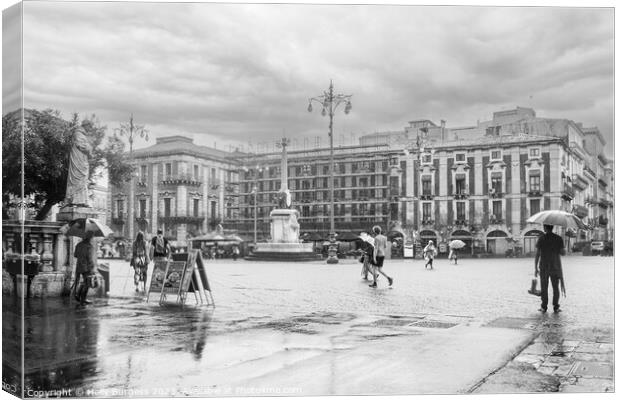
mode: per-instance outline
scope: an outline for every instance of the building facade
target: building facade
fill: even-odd
[[[235,160],[236,154],[194,144],[191,138],[181,136],[159,137],[155,145],[134,151],[133,158],[136,174],[133,181],[134,187],[134,221],[128,221],[128,206],[129,182],[123,187],[114,187],[111,192],[110,201],[111,226],[118,236],[128,237],[128,223],[134,223],[134,232],[142,231],[152,235],[156,234],[157,229],[162,229],[166,237],[174,239],[182,245],[186,244],[186,239],[214,229],[226,219],[234,219],[237,200],[237,187],[238,175]]]
[[[334,147],[334,217],[336,233],[355,233],[379,225],[388,232],[388,237],[423,245],[430,239],[441,245],[458,238],[466,243],[465,252],[502,254],[513,248],[531,253],[542,226],[527,223],[528,217],[543,209],[560,209],[574,213],[593,229],[575,232],[560,230],[570,242],[613,239],[613,162],[604,155],[605,142],[599,131],[565,119],[538,118],[533,109],[517,107],[513,110],[495,112],[492,120],[466,127],[448,128],[445,121],[415,120],[402,130],[376,133],[360,137],[359,145]],[[269,214],[277,205],[280,186],[282,152],[256,154],[232,153],[194,145],[191,139],[175,136],[158,139],[156,145],[133,152],[138,175],[135,181],[135,229],[154,233],[157,227],[164,228],[167,236],[180,240],[212,230],[219,224],[248,240],[268,240],[270,232]],[[288,185],[294,206],[300,213],[300,233],[327,240],[330,227],[330,148],[318,148],[288,151]],[[127,189],[118,187],[112,194],[111,212],[113,225],[119,232],[125,232]]]

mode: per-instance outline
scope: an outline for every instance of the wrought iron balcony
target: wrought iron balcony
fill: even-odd
[[[424,193],[420,196],[420,200],[432,200],[434,196],[433,194],[429,193]]]
[[[205,213],[188,213],[186,214],[166,215],[158,214],[158,219],[160,223],[182,224],[185,223],[201,223],[205,218]]]
[[[580,205],[573,205],[573,213],[580,218],[582,218],[588,216],[589,212],[588,208],[584,206]]]
[[[494,189],[496,188],[490,187],[489,190],[489,196],[492,198],[501,198],[503,197],[503,193],[499,190]]]
[[[504,222],[504,219],[499,216],[491,215],[489,218],[489,222],[492,224],[500,224]]]
[[[113,224],[118,225],[123,225],[127,222],[126,221],[127,216],[122,212],[116,214],[116,216],[112,216],[111,220]]]
[[[542,197],[542,191],[539,189],[530,189],[530,191],[528,193],[528,197]]]
[[[574,190],[572,186],[572,185],[565,183],[564,182],[563,187],[561,194],[561,198],[568,201],[572,201],[574,197]]]
[[[456,200],[463,199],[467,199],[469,196],[470,195],[468,191],[464,190],[457,190],[453,195]]]
[[[199,186],[203,183],[199,179],[190,174],[179,174],[173,175],[166,176],[162,179],[161,183],[165,185],[184,185],[195,186]]]

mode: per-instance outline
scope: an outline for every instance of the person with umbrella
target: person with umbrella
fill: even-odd
[[[450,249],[449,256],[449,260],[454,260],[454,264],[457,265],[458,259],[457,261],[458,255],[457,250],[465,246],[465,243],[460,240],[456,239],[451,241],[448,245]]]
[[[532,223],[542,223],[545,233],[540,236],[536,244],[535,271],[535,277],[540,273],[541,287],[541,307],[538,311],[547,312],[548,296],[548,284],[550,279],[553,289],[553,300],[554,312],[560,312],[559,297],[559,285],[565,297],[566,292],[560,256],[565,254],[564,243],[561,237],[553,233],[553,225],[560,226],[567,228],[580,229],[589,229],[576,215],[560,210],[546,210],[535,214],[526,221]]]
[[[90,280],[94,278],[97,266],[96,249],[92,239],[94,235],[94,231],[86,231],[83,240],[77,244],[74,253],[74,257],[77,259],[76,264],[76,281],[81,281],[79,286],[75,294],[75,298],[79,301],[81,306],[92,303],[86,299],[89,287],[90,287]]]
[[[430,264],[430,268],[432,271],[433,267],[433,262],[434,258],[437,254],[437,250],[432,240],[429,240],[428,244],[424,247],[423,254],[426,261],[425,266],[425,270]]]
[[[553,233],[553,225],[544,224],[544,229],[545,233],[540,236],[536,244],[535,269],[535,277],[540,273],[541,291],[541,306],[539,310],[543,313],[547,311],[548,299],[548,285],[550,279],[553,290],[553,297],[552,301],[555,314],[561,311],[559,301],[560,294],[559,289],[560,284],[563,293],[565,297],[565,289],[562,269],[560,256],[565,255],[564,244],[561,237]]]

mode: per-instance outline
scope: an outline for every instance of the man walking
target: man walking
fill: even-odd
[[[391,285],[392,287],[393,279],[384,273],[382,269],[387,249],[387,237],[382,234],[382,229],[378,226],[374,226],[373,231],[375,235],[374,239],[375,241],[375,262],[373,270],[373,282],[369,287],[377,287],[377,282],[378,274],[380,274],[387,278],[390,287]]]
[[[563,241],[561,237],[553,233],[553,225],[544,225],[544,234],[540,236],[536,244],[537,251],[535,258],[535,277],[540,273],[541,289],[541,306],[539,310],[543,313],[547,311],[548,299],[548,285],[550,279],[553,290],[553,299],[552,301],[555,313],[561,312],[559,301],[560,294],[559,289],[560,284],[562,291],[565,296],[565,289],[560,256],[565,254],[564,245]]]

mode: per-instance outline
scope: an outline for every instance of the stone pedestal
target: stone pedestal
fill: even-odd
[[[267,261],[305,261],[320,260],[322,257],[314,252],[312,243],[301,243],[299,239],[299,225],[297,221],[298,211],[293,209],[277,209],[270,212],[271,224],[271,234],[272,240],[268,243],[257,243],[255,249],[249,256],[245,257],[246,260]]]
[[[74,206],[70,205],[62,207],[56,217],[57,221],[61,221],[68,222],[75,219],[80,218],[93,218],[97,219],[102,220],[102,214],[96,212],[93,208],[80,206]]]

